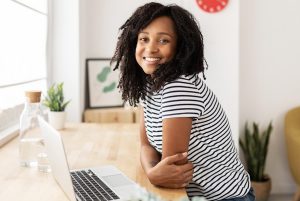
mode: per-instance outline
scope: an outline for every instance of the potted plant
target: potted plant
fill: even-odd
[[[251,184],[254,189],[256,196],[256,201],[266,201],[269,196],[271,188],[271,180],[269,176],[265,172],[265,167],[268,150],[270,135],[273,129],[272,122],[270,122],[267,128],[261,132],[260,131],[257,123],[253,122],[253,128],[251,132],[249,128],[247,122],[244,130],[244,140],[239,139],[239,143],[241,147],[244,154],[246,163],[251,180]]]
[[[63,85],[63,81],[62,83],[54,84],[48,89],[47,94],[47,95],[43,101],[43,105],[44,105],[50,109],[48,116],[49,123],[55,128],[58,129],[63,129],[64,127],[66,116],[65,107],[69,104],[70,100],[68,101],[64,101]]]

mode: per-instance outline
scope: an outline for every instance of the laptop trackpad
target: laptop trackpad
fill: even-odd
[[[126,185],[130,185],[133,184],[133,183],[121,174],[115,174],[117,175],[113,175],[105,176],[101,177],[104,181],[108,183],[111,187],[117,187]]]

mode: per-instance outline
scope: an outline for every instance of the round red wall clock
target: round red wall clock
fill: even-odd
[[[229,0],[196,0],[198,6],[203,10],[210,13],[215,13],[220,11],[224,9],[227,5]]]

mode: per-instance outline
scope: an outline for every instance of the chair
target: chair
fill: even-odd
[[[298,191],[295,193],[294,197],[294,201],[300,201],[300,148],[300,107],[298,107],[288,111],[285,117],[285,136],[287,151],[289,166],[293,177],[298,186]]]

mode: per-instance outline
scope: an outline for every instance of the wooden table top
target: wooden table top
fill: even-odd
[[[179,200],[186,196],[185,189],[169,189],[156,187],[151,184],[145,174],[140,164],[139,155],[140,151],[139,136],[139,131],[138,124],[101,124],[81,123],[79,124],[67,124],[65,129],[61,131],[69,163],[70,169],[76,169],[90,167],[95,167],[103,165],[114,165],[122,171],[130,178],[135,181],[143,187],[165,200]],[[19,200],[34,201],[67,201],[68,199],[53,178],[51,173],[44,173],[40,172],[35,168],[28,168],[19,166],[18,149],[18,138],[15,138],[7,144],[0,148],[0,201],[15,201]]]

